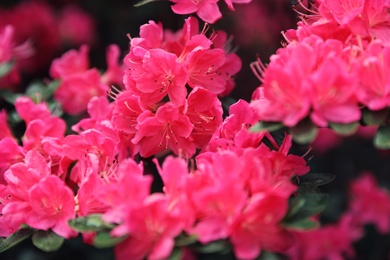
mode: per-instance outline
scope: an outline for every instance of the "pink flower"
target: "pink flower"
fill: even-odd
[[[112,176],[104,177],[105,181],[105,185],[100,185],[101,188],[92,187],[94,190],[92,195],[99,201],[110,207],[105,213],[103,217],[106,221],[114,223],[122,223],[127,218],[128,211],[129,209],[138,208],[144,201],[150,193],[150,190],[152,182],[152,176],[148,175],[143,175],[143,164],[137,164],[133,159],[126,159],[119,163],[116,171],[112,172]],[[118,229],[120,233],[122,227]]]
[[[349,212],[352,214],[357,222],[363,224],[373,224],[377,227],[378,231],[384,234],[390,232],[390,221],[389,217],[390,213],[390,195],[387,190],[378,186],[377,182],[372,174],[366,172],[357,179],[353,181],[350,185],[349,191],[351,199]]]
[[[390,104],[390,81],[389,72],[390,46],[383,46],[381,42],[375,41],[368,46],[363,55],[362,58],[355,63],[356,69],[360,77],[360,87],[357,93],[359,100],[371,110],[380,110],[386,107]]]
[[[87,108],[88,103],[91,98],[95,96],[101,96],[105,95],[108,89],[107,85],[101,83],[100,73],[95,69],[91,69],[82,73],[73,74],[62,79],[60,85],[54,94],[55,99],[59,102],[66,113],[73,115],[79,114],[85,111]]]
[[[32,209],[25,217],[26,223],[33,228],[44,230],[51,228],[54,232],[63,237],[68,238],[76,235],[76,232],[68,226],[67,221],[75,217],[75,204],[73,192],[58,177],[51,175],[52,176],[47,176],[42,179],[29,190],[29,203]]]
[[[167,95],[171,101],[177,105],[183,105],[187,92],[185,86],[188,78],[188,74],[186,70],[178,60],[176,55],[165,51],[161,49],[144,50],[139,47],[135,47],[125,59],[125,63],[129,69],[128,75],[135,83],[136,91],[141,92],[141,100],[151,99],[146,103],[157,103]],[[135,73],[131,73],[133,69]]]
[[[174,238],[181,233],[183,226],[183,216],[175,214],[169,210],[169,201],[163,194],[153,194],[146,198],[142,205],[129,211],[122,228],[121,235],[129,233],[129,236],[126,240],[115,247],[115,254],[118,259],[144,259],[145,257],[152,260],[165,259],[169,256],[174,246]]]
[[[192,88],[197,87],[202,87],[210,91],[210,92],[218,94],[224,92],[226,85],[226,78],[220,74],[219,69],[224,65],[225,61],[225,52],[221,49],[214,49],[210,50],[199,50],[189,53],[186,59],[186,65],[188,68],[189,74],[189,78],[188,83]]]
[[[240,259],[254,259],[260,254],[263,249],[273,252],[285,252],[293,243],[293,238],[289,233],[278,225],[287,212],[288,205],[287,203],[289,198],[282,196],[275,191],[274,192],[264,193],[258,193],[251,197],[248,204],[239,217],[237,217],[231,228],[230,240],[233,246],[236,257]]]
[[[16,99],[15,104],[15,108],[18,113],[19,116],[24,120],[27,125],[32,121],[36,119],[46,120],[46,119],[50,118],[51,114],[51,113],[46,103],[43,103],[35,104],[30,97],[20,97]]]
[[[234,11],[233,3],[249,3],[253,0],[225,0],[225,2],[228,6],[230,10]]]
[[[7,120],[7,114],[6,110],[2,109],[4,110],[0,110],[0,141],[4,138],[9,137],[7,138],[15,139],[9,126]]]
[[[208,23],[214,23],[222,17],[221,13],[218,6],[218,0],[198,0],[194,1],[190,0],[170,0],[175,3],[172,7],[173,12],[180,14],[188,14],[196,12],[200,18],[204,21]]]
[[[102,81],[106,84],[116,84],[120,86],[123,86],[123,84],[124,68],[118,63],[118,59],[119,59],[121,54],[120,51],[119,46],[115,45],[116,44],[112,44],[108,46],[106,53],[107,70],[105,72],[102,76]]]
[[[189,137],[193,129],[193,126],[187,116],[177,107],[171,103],[167,103],[160,107],[159,107],[155,115],[151,115],[150,111],[146,111],[138,117],[139,124],[138,127],[138,131],[132,141],[134,143],[140,145],[140,155],[143,157],[147,157],[169,149],[175,153],[184,157],[191,157],[195,152],[195,145]]]
[[[62,55],[61,57],[54,60],[50,68],[50,74],[52,78],[57,79],[62,79],[68,76],[75,74],[81,73],[87,71],[89,67],[89,59],[88,57],[89,47],[86,45],[81,46],[79,51],[75,50],[71,50]]]
[[[2,194],[9,198],[6,200],[2,200],[3,206],[1,212],[5,221],[8,222],[8,228],[10,228],[14,231],[18,230],[22,224],[26,223],[25,218],[31,209],[29,202],[29,191],[43,178],[51,174],[49,166],[44,157],[35,151],[29,151],[26,155],[23,162],[18,162],[12,165],[4,174],[4,178],[7,184],[6,189]]]
[[[58,23],[58,25],[61,36],[65,42],[70,43],[74,45],[87,44],[91,44],[95,43],[96,39],[95,30],[95,22],[91,16],[87,13],[82,10],[76,5],[69,5],[61,10],[60,17]]]
[[[351,259],[355,258],[353,243],[361,238],[363,234],[361,229],[354,219],[356,217],[351,214],[344,214],[337,223],[325,225],[317,229],[300,232],[291,232],[294,236],[295,244],[289,249],[288,253],[289,257],[293,260],[331,259],[338,260],[347,259],[345,258]]]
[[[6,170],[12,165],[16,163],[21,162],[23,161],[24,155],[22,148],[17,144],[15,140],[8,137],[6,137],[0,140],[0,184],[5,183],[5,181],[3,175]]]
[[[216,130],[222,122],[222,109],[221,104],[216,95],[210,92],[205,89],[196,87],[190,94],[188,98],[188,106],[186,114],[194,126],[191,136],[192,137],[197,148],[202,149],[209,142],[211,137]]]

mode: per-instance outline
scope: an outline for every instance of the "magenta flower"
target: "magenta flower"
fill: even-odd
[[[350,211],[356,221],[361,224],[374,224],[378,230],[380,232],[384,234],[390,232],[390,221],[389,217],[390,213],[390,194],[386,189],[379,187],[375,178],[371,173],[366,172],[350,184],[349,191],[351,199],[349,213]]]
[[[170,0],[175,3],[172,7],[173,12],[180,14],[190,14],[196,12],[201,19],[206,22],[210,23],[214,23],[222,17],[222,15],[217,4],[219,0],[194,0],[196,1],[190,0]]]
[[[197,148],[201,149],[209,143],[211,137],[222,122],[222,109],[221,104],[216,95],[210,92],[205,89],[196,87],[190,94],[188,98],[188,106],[186,115],[187,115],[194,128],[191,134],[191,136]]]
[[[62,104],[64,111],[72,115],[80,114],[86,110],[89,101],[92,97],[97,96],[101,96],[105,95],[109,87],[101,82],[101,78],[99,72],[95,69],[91,69],[81,73],[73,74],[62,79],[60,85],[56,91],[54,96],[57,101]]]
[[[175,214],[169,210],[169,200],[162,194],[153,194],[146,198],[141,206],[130,210],[123,225],[129,234],[129,237],[115,248],[115,254],[118,259],[141,259],[145,258],[153,260],[164,259],[169,256],[174,246],[174,238],[182,232],[183,226],[183,220],[186,216]]]
[[[231,228],[231,234],[230,239],[236,256],[240,259],[254,259],[260,254],[263,249],[274,252],[283,252],[293,244],[293,238],[289,233],[278,225],[285,215],[288,207],[287,202],[288,198],[280,195],[276,189],[275,191],[266,193],[258,193],[251,197],[241,215],[236,219]]]
[[[155,115],[151,115],[149,111],[146,111],[138,117],[139,122],[138,131],[132,141],[134,143],[140,145],[140,155],[143,157],[148,157],[165,150],[171,150],[176,154],[186,157],[191,157],[195,152],[195,145],[189,137],[193,129],[193,126],[187,116],[177,107],[171,103],[167,103],[160,107],[159,107]]]
[[[70,188],[65,185],[65,183],[55,176],[51,175],[52,176],[47,176],[42,179],[29,190],[29,203],[32,209],[25,217],[26,223],[33,228],[44,230],[48,230],[50,228],[56,233],[62,237],[69,238],[76,235],[76,232],[68,226],[67,221],[75,217],[75,206],[74,195]]]

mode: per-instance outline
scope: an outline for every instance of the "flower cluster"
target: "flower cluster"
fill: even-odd
[[[139,150],[142,157],[148,157],[168,149],[184,157],[188,158],[195,154],[197,148],[200,149],[207,144],[212,135],[222,121],[222,108],[217,95],[227,95],[235,85],[231,77],[241,69],[241,62],[236,54],[226,52],[227,44],[227,34],[221,31],[216,32],[208,38],[205,31],[199,32],[198,20],[190,16],[185,22],[183,29],[175,34],[169,31],[164,32],[161,25],[151,21],[147,24],[141,26],[140,37],[131,39],[130,51],[124,59],[125,73],[124,80],[125,90],[115,94],[113,117],[113,124],[116,129],[127,135]]]
[[[288,210],[288,200],[298,187],[291,182],[292,177],[307,173],[306,161],[302,157],[288,154],[291,144],[291,137],[286,137],[280,147],[268,133],[250,134],[248,128],[254,121],[254,112],[245,101],[241,101],[231,107],[229,117],[220,125],[207,149],[196,157],[192,164],[182,158],[167,157],[161,167],[155,161],[164,185],[163,193],[150,193],[152,177],[144,174],[143,165],[139,164],[126,152],[128,148],[112,124],[114,104],[110,105],[105,97],[94,97],[89,104],[90,118],[84,119],[72,128],[80,133],[64,136],[65,124],[59,117],[52,116],[44,103],[35,104],[28,98],[18,98],[15,104],[20,117],[25,121],[27,128],[23,138],[23,146],[19,146],[10,135],[0,141],[2,166],[0,234],[7,237],[25,224],[37,230],[51,230],[66,239],[77,234],[68,224],[69,220],[94,214],[102,214],[105,221],[117,225],[110,234],[115,237],[127,237],[115,248],[118,259],[141,259],[146,256],[150,259],[161,259],[169,256],[175,245],[174,239],[183,233],[196,237],[201,244],[221,240],[229,240],[237,257],[252,259],[259,255],[263,249],[278,252],[285,252],[292,242],[292,236],[286,228],[280,224]],[[86,241],[93,241],[94,233],[82,232]],[[261,141],[267,137],[274,145],[271,149]],[[207,97],[208,93],[199,92]]]
[[[260,61],[254,62],[253,67],[262,84],[253,97],[253,106],[258,112],[260,120],[272,122],[280,122],[289,127],[295,127],[308,118],[318,127],[326,127],[333,124],[340,124],[345,125],[358,122],[362,116],[361,109],[365,107],[372,111],[378,111],[390,106],[388,88],[390,79],[387,72],[389,45],[389,30],[390,16],[388,11],[390,7],[386,1],[375,1],[367,0],[351,5],[346,1],[330,1],[317,1],[316,10],[307,10],[309,14],[302,14],[302,21],[298,23],[298,29],[287,31],[284,35],[288,43],[285,47],[278,50],[276,54],[272,56],[269,64],[266,68]]]

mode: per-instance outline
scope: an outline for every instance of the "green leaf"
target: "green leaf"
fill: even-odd
[[[250,132],[255,132],[266,131],[270,132],[275,131],[284,127],[283,124],[279,123],[271,122],[265,122],[261,121],[259,122],[250,128]]]
[[[135,4],[134,3],[134,7],[139,7],[146,4],[159,1],[161,0],[143,0],[139,2]]]
[[[362,118],[364,123],[368,125],[377,126],[385,124],[390,112],[390,110],[386,108],[378,111],[371,111],[367,109],[364,109]]]
[[[32,229],[28,228],[23,228],[21,229],[20,229],[11,235],[6,238],[0,238],[0,253],[12,247],[31,236],[34,232]]]
[[[211,242],[205,245],[199,244],[194,245],[190,246],[191,249],[199,253],[207,254],[214,253],[218,253],[224,251],[229,247],[230,247],[229,243],[225,240],[219,240],[217,241]]]
[[[304,206],[305,202],[305,200],[303,196],[298,196],[289,199],[289,205],[288,209],[289,209],[287,213],[285,218],[287,219],[290,218],[298,213],[299,210]]]
[[[33,244],[38,248],[43,251],[46,252],[52,252],[58,250],[63,244],[65,239],[52,231],[51,230],[47,231],[42,231],[40,230],[33,234],[32,239]]]
[[[13,110],[14,111],[11,111],[8,115],[8,121],[10,126],[13,126],[23,121],[20,117],[18,113],[17,112]]]
[[[288,214],[285,218],[283,222],[288,223],[296,222],[307,218],[317,214],[324,210],[326,207],[328,199],[328,197],[326,194],[318,193],[306,193],[308,194],[303,194],[295,198],[299,198],[304,200],[304,205],[299,208],[299,209],[295,211],[295,214]]]
[[[316,126],[308,119],[305,119],[299,123],[294,127],[290,129],[290,133],[292,134],[293,138],[293,140],[299,144],[308,144],[312,142],[315,138],[317,136],[318,130]]]
[[[109,231],[101,232],[100,232],[95,236],[94,240],[93,245],[98,248],[108,248],[113,247],[123,241],[128,237],[124,236],[118,237],[113,237],[111,236]]]
[[[357,130],[360,124],[358,123],[360,122],[355,122],[348,124],[341,124],[337,123],[329,122],[329,125],[331,129],[332,129],[339,134],[342,135],[346,136],[354,134]]]
[[[296,221],[292,221],[282,224],[286,227],[290,229],[303,230],[307,230],[317,228],[319,227],[319,223],[316,221],[315,221],[308,219],[301,219]]]
[[[309,173],[298,177],[300,182],[305,182],[313,184],[316,186],[319,186],[324,185],[329,183],[335,179],[335,175],[334,174],[326,173]]]
[[[390,149],[390,126],[388,125],[386,126],[380,126],[378,129],[376,134],[374,138],[374,144],[376,148],[383,149]]]
[[[261,255],[256,259],[259,260],[278,260],[283,259],[276,254],[277,253],[272,253],[267,251],[262,250]]]
[[[94,232],[109,229],[111,229],[115,227],[113,224],[107,223],[102,220],[101,214],[92,214],[87,216],[74,219],[68,221],[69,226],[75,230],[79,232]]]
[[[172,252],[168,259],[171,260],[179,260],[183,259],[183,250],[181,248],[177,247],[175,247]]]
[[[198,238],[197,237],[196,235],[189,235],[183,234],[185,235],[181,235],[175,238],[175,245],[180,247],[181,246],[187,246],[196,243]]]
[[[16,99],[19,97],[23,96],[22,94],[14,93],[11,91],[7,89],[1,89],[0,92],[0,96],[7,102],[11,104],[14,104]]]
[[[56,81],[52,81],[47,85],[46,85],[42,82],[38,81],[34,82],[27,88],[26,93],[29,96],[37,103],[40,101],[45,100],[51,97],[56,89],[59,87],[60,81],[58,80],[54,80]]]
[[[10,62],[5,62],[0,64],[0,78],[2,78],[2,77],[7,75],[12,69],[14,65],[14,62],[12,61]]]

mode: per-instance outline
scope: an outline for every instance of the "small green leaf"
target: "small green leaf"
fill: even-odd
[[[364,123],[368,125],[375,126],[377,126],[385,124],[390,112],[390,110],[386,108],[378,111],[373,111],[366,109],[363,110],[363,114],[362,118]]]
[[[168,259],[171,260],[179,260],[183,259],[183,250],[181,248],[177,247],[175,247],[172,252]]]
[[[104,232],[100,232],[95,236],[94,240],[93,245],[98,248],[108,248],[113,247],[126,239],[126,236],[118,237],[114,237],[110,236],[110,232],[108,231]]]
[[[358,123],[360,122],[355,122],[348,124],[341,124],[337,123],[329,122],[329,125],[331,129],[332,129],[339,134],[342,135],[346,136],[354,134],[357,130],[360,124]]]
[[[11,111],[8,115],[8,122],[10,126],[13,126],[23,121],[20,117],[18,113],[17,112],[17,111],[12,110],[14,111]]]
[[[33,82],[31,85],[29,85],[26,91],[26,95],[30,97],[37,103],[43,100],[46,100],[50,98],[58,87],[59,87],[60,81],[58,80],[54,80],[56,81],[52,81],[47,85],[40,81]]]
[[[334,174],[326,173],[310,173],[297,177],[299,178],[299,182],[305,182],[313,184],[316,186],[324,185],[329,183],[335,179],[335,175]]]
[[[283,224],[283,226],[288,228],[290,229],[303,230],[307,230],[317,228],[319,227],[319,223],[316,221],[315,221],[308,219],[300,219],[300,220],[288,222]]]
[[[175,245],[180,247],[181,246],[187,246],[196,243],[198,238],[194,235],[187,235],[183,234],[185,235],[181,235],[175,238]]]
[[[65,239],[52,231],[51,230],[47,231],[42,231],[40,230],[33,234],[32,239],[33,244],[38,248],[43,251],[46,252],[52,252],[57,250],[61,247],[64,242]]]
[[[278,260],[283,259],[276,254],[277,253],[272,253],[267,251],[262,250],[261,255],[256,259],[259,260]]]
[[[12,61],[10,62],[5,62],[0,64],[0,78],[1,78],[9,73],[12,69],[14,65],[14,62]]]
[[[217,241],[211,242],[205,245],[199,244],[194,245],[190,246],[191,249],[199,253],[207,254],[214,253],[218,253],[224,251],[230,246],[227,241],[223,240],[219,240]]]
[[[308,144],[312,142],[315,138],[317,136],[318,130],[316,126],[308,119],[305,119],[299,123],[294,127],[290,129],[290,133],[292,134],[293,138],[293,140],[299,144]]]
[[[255,132],[266,131],[270,132],[275,131],[284,127],[283,124],[279,123],[271,122],[265,122],[261,121],[259,122],[250,128],[250,132]]]
[[[383,149],[390,149],[390,126],[388,125],[386,126],[380,126],[378,129],[376,134],[374,138],[374,144],[376,148]]]
[[[115,227],[113,224],[107,223],[103,221],[100,214],[92,214],[87,216],[74,219],[68,221],[69,226],[75,230],[79,232],[94,232],[102,230],[111,229]]]
[[[28,228],[23,228],[21,229],[20,229],[11,235],[6,238],[0,238],[0,253],[12,247],[31,236],[34,232],[32,229]]]
[[[284,221],[285,223],[296,222],[307,218],[317,214],[324,210],[326,207],[328,199],[328,197],[326,194],[318,193],[311,193],[313,194],[306,193],[308,194],[303,194],[296,197],[304,200],[304,205],[300,207],[296,212],[295,210],[295,214],[289,214],[285,217]]]
[[[135,4],[134,3],[134,7],[139,7],[146,4],[158,1],[161,1],[159,0],[143,0],[139,2]]]
[[[287,219],[292,217],[292,216],[296,215],[299,210],[304,206],[305,202],[305,200],[303,196],[298,196],[289,199],[289,209],[287,213],[285,218]]]
[[[7,89],[1,89],[0,92],[0,96],[7,102],[11,104],[14,104],[16,99],[19,97],[23,96],[22,94],[14,93],[11,91]]]

